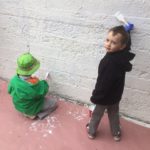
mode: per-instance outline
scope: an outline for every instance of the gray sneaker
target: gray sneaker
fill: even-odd
[[[121,132],[119,130],[118,133],[115,135],[113,137],[116,142],[119,142],[121,139]]]
[[[88,132],[88,138],[90,139],[94,139],[96,136],[96,134],[90,134],[89,131],[89,124],[90,123],[86,124],[87,134]]]

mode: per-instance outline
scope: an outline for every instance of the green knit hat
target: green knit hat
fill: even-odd
[[[22,55],[18,57],[17,62],[18,65],[17,70],[17,74],[22,75],[31,75],[38,70],[40,66],[40,62],[29,53],[26,53],[22,54]]]

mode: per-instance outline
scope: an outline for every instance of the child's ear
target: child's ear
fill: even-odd
[[[128,45],[124,44],[121,46],[121,50],[122,50]]]

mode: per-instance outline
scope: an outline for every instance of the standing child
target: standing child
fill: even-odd
[[[97,105],[96,106],[92,114],[91,120],[90,121],[87,125],[88,133],[88,137],[93,140],[96,136],[96,132],[101,119],[104,113],[105,109],[107,109],[108,116],[111,130],[113,136],[115,141],[119,141],[121,137],[121,134],[119,118],[119,103],[121,99],[123,93],[125,80],[125,73],[132,70],[132,66],[129,61],[130,61],[134,58],[135,54],[129,52],[131,44],[131,41],[129,33],[125,30],[123,26],[117,26],[112,28],[108,31],[108,33],[107,37],[104,43],[104,46],[107,52],[106,54],[100,62],[98,70],[98,75],[96,84],[91,97],[91,102],[92,102]]]
[[[45,80],[40,80],[36,77],[33,77],[32,74],[36,72],[39,68],[40,66],[40,62],[29,53],[26,53],[22,55],[17,59],[18,68],[17,66],[17,75],[14,76],[11,80],[8,86],[8,91],[11,96],[12,96],[14,107],[15,105],[16,110],[20,112],[25,116],[31,118],[29,119],[33,119],[37,117],[40,119],[42,119],[48,115],[53,111],[56,109],[57,105],[55,100],[52,100],[48,99],[45,97],[48,91],[49,86]]]

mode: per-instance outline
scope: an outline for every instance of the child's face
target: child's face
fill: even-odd
[[[110,31],[108,34],[104,43],[104,47],[106,48],[107,52],[114,52],[119,51],[125,48],[126,45],[121,43],[122,35],[119,33],[118,33],[115,35],[113,35],[113,31]]]

